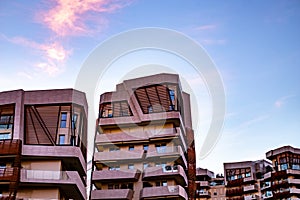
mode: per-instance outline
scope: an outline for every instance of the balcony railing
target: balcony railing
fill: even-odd
[[[178,165],[174,165],[176,166],[155,167],[147,167],[144,171],[143,176],[143,180],[154,180],[166,178],[170,178],[172,177],[180,183],[180,184],[187,185],[187,177],[185,172],[182,166]]]
[[[185,190],[182,186],[177,185],[175,186],[169,186],[151,187],[147,187],[142,189],[141,194],[141,198],[144,199],[164,198],[172,197],[173,198],[188,199],[187,194]]]
[[[196,190],[196,196],[202,198],[207,198],[205,197],[209,198],[211,196],[211,192],[210,192],[206,190]]]
[[[78,196],[74,196],[76,200],[76,197],[80,199],[86,199],[86,191],[84,183],[77,171],[57,171],[37,170],[33,170],[21,169],[21,177],[20,182],[24,184],[27,183],[40,185],[41,183],[46,184],[48,184],[52,186],[64,187],[65,186],[73,186],[70,188],[77,188],[77,190],[71,190],[75,192],[79,190],[81,192],[74,194]],[[70,193],[71,197],[73,195],[72,193]]]
[[[165,146],[167,147],[149,148],[146,158],[164,157],[173,158],[174,160],[177,159],[178,159],[183,162],[181,163],[184,164],[187,168],[187,162],[183,151],[182,150],[181,146]]]
[[[141,173],[140,170],[136,169],[134,170],[108,170],[94,171],[92,175],[92,181],[106,182],[116,180],[137,181],[139,178]]]
[[[16,181],[18,180],[19,168],[17,167],[11,167],[7,168],[0,168],[0,182],[3,181]]]
[[[107,200],[111,199],[126,200],[131,200],[133,197],[133,190],[129,189],[113,189],[111,190],[95,190],[91,191],[91,200]]]
[[[21,140],[16,139],[14,140],[0,140],[0,155],[17,155],[21,153],[21,148],[22,144]]]
[[[255,194],[250,195],[244,196],[244,200],[258,200],[259,198],[259,196]]]
[[[257,184],[252,185],[244,186],[243,191],[246,192],[254,191],[258,190],[258,188]]]

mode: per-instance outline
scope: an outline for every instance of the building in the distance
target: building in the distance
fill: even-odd
[[[273,172],[270,168],[264,176],[262,184],[262,199],[289,199],[293,200],[300,199],[300,148],[294,148],[290,146],[284,146],[270,151],[265,154],[267,158],[272,161],[273,167]]]
[[[191,112],[189,95],[182,91],[178,75],[170,74],[159,74],[125,81],[117,85],[116,91],[102,94],[100,100],[99,115],[97,131],[95,139],[95,152],[93,158],[93,165],[91,199],[175,199],[194,199],[195,191],[195,160],[194,137],[192,127]]]
[[[262,195],[261,190],[260,183],[261,185],[261,180],[266,172],[267,167],[272,165],[268,161],[264,160],[260,160],[256,161],[248,161],[240,162],[224,163],[225,182],[226,188],[226,196],[228,200],[243,200],[260,199]]]
[[[19,90],[4,92],[0,92],[0,199],[58,199],[63,200],[67,199],[86,200],[86,170],[87,104],[85,95],[81,92],[71,89],[62,89],[60,90],[27,91]]]
[[[225,185],[223,176],[218,174],[215,176],[213,172],[206,169],[198,168],[196,170],[196,196],[195,200],[226,200]]]

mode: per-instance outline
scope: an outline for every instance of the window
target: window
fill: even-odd
[[[61,114],[60,127],[61,128],[66,128],[67,124],[67,113],[66,112],[62,112]]]
[[[107,116],[108,118],[112,118],[113,116],[113,114],[112,109],[108,109],[107,112],[108,112]]]
[[[75,146],[76,142],[76,137],[72,135],[71,134],[70,141],[71,146]]]
[[[128,168],[129,170],[133,170],[134,168],[134,164],[128,164]]]
[[[77,120],[78,118],[78,114],[73,114],[72,117],[72,129],[76,129]]]
[[[214,196],[218,195],[217,194],[217,192],[214,192]]]
[[[162,181],[162,186],[167,186],[167,181]]]
[[[114,165],[116,166],[111,166],[108,168],[110,171],[115,170],[120,170],[120,166],[118,165]]]
[[[166,144],[156,144],[155,146],[158,153],[165,153],[166,151]]]
[[[152,105],[149,105],[147,109],[148,109],[148,113],[152,113],[153,112],[153,108]]]
[[[115,184],[114,187],[114,189],[119,189],[119,184]]]
[[[61,145],[65,144],[65,135],[59,135],[59,144]]]
[[[121,149],[119,147],[115,146],[114,147],[110,147],[109,150],[110,152],[115,151],[119,151]]]
[[[1,115],[0,118],[0,130],[11,129],[12,129],[14,118],[13,120],[13,115]]]
[[[149,167],[149,164],[147,163],[143,163],[143,169],[147,169],[145,168]]]
[[[8,133],[0,133],[0,140],[2,140],[11,139],[11,135],[8,131]]]
[[[113,189],[113,184],[108,184],[108,189]]]
[[[0,165],[0,169],[6,168],[6,163],[2,163],[1,161]]]
[[[285,164],[281,164],[280,167],[281,170],[285,170],[288,169],[288,164],[286,162]]]
[[[171,90],[170,88],[169,92],[170,100],[171,102],[169,106],[169,111],[171,111],[175,110],[175,105],[174,107],[175,101],[175,94],[174,90]]]
[[[292,167],[293,170],[300,170],[300,165],[298,164],[293,164]]]
[[[149,147],[148,145],[143,145],[143,150],[147,152]]]
[[[134,150],[134,146],[132,145],[130,145],[128,149],[129,151],[133,151]]]
[[[245,177],[250,177],[251,175],[250,171],[249,173],[248,171],[245,175]]]

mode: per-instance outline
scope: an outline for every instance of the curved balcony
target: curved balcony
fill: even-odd
[[[34,187],[35,186],[56,187],[62,188],[64,191],[68,191],[68,196],[69,198],[85,200],[86,198],[86,189],[84,184],[80,176],[77,171],[53,171],[35,170],[31,170],[21,169],[21,176],[20,181],[23,185],[27,184]]]
[[[135,161],[139,160],[144,159],[145,155],[144,154],[144,150],[131,150],[133,151],[125,150],[118,150],[120,151],[102,152],[95,152],[94,157],[94,161],[103,163],[107,163],[119,161],[119,162],[124,161]]]
[[[129,189],[114,189],[110,190],[95,190],[91,191],[91,200],[131,200],[133,197],[133,190]]]
[[[150,130],[131,132],[125,132],[110,134],[97,134],[96,136],[95,143],[96,145],[111,144],[126,144],[129,142],[131,143],[135,141],[143,141],[154,140],[158,138],[172,138],[176,137],[180,138],[182,144],[185,145],[185,137],[179,127],[175,128],[162,128],[161,130],[157,131]]]
[[[77,169],[79,173],[83,176],[87,175],[86,174],[86,162],[82,152],[81,148],[76,146],[53,146],[33,145],[23,145],[22,152],[22,154],[23,158],[38,157],[44,158],[45,157],[50,157],[54,158],[63,159],[64,162],[72,164],[72,167]]]
[[[146,156],[147,159],[167,158],[174,160],[177,160],[186,167],[187,167],[187,162],[183,151],[182,150],[181,146],[166,146],[168,147],[160,148],[149,148],[149,149]]]
[[[187,185],[187,177],[184,170],[182,166],[178,165],[174,165],[176,166],[167,166],[163,168],[164,167],[148,167],[144,170],[143,177],[143,181],[153,180],[164,179],[174,179],[181,185]]]
[[[189,199],[185,190],[182,186],[177,185],[175,186],[169,186],[151,187],[147,187],[142,189],[141,194],[141,199],[147,199],[164,198],[170,198],[184,200]]]
[[[139,178],[141,173],[140,170],[136,169],[134,170],[109,170],[93,171],[92,174],[92,181],[95,182],[95,181],[100,182],[108,182],[116,180],[121,181],[130,181],[128,182],[137,181]]]

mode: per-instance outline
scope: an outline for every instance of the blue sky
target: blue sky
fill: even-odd
[[[5,0],[0,2],[0,67],[2,72],[0,76],[0,91],[12,90],[21,88],[26,90],[56,88],[68,88],[73,87],[77,76],[83,63],[88,56],[100,43],[114,35],[134,28],[151,27],[158,27],[172,29],[183,33],[198,42],[207,52],[216,65],[223,79],[226,95],[226,115],[225,122],[221,137],[213,151],[205,159],[198,159],[198,166],[211,169],[216,172],[222,172],[222,162],[260,159],[265,157],[265,151],[287,144],[300,147],[300,42],[300,2],[296,0],[284,1],[274,0],[243,2],[245,1],[227,1],[223,4],[217,1],[151,0],[111,1],[107,0],[65,1],[60,0],[44,1],[11,1]],[[197,149],[200,148],[204,133],[196,129],[197,139]],[[108,90],[114,90],[114,84],[111,84]],[[110,77],[116,81],[121,77]]]

